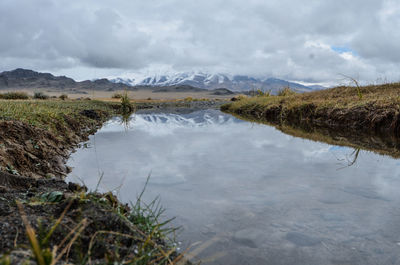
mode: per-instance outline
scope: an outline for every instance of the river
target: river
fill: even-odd
[[[108,122],[80,148],[71,157],[68,163],[73,169],[67,180],[83,183],[94,190],[101,175],[100,191],[114,191],[123,202],[135,201],[150,174],[144,197],[148,202],[160,195],[162,205],[166,208],[165,218],[176,217],[173,224],[182,227],[177,235],[181,251],[188,249],[187,256],[204,264],[269,264],[278,265],[347,264],[351,265],[386,264],[400,264],[400,160],[366,151],[331,145],[286,135],[270,126],[243,121],[217,110],[201,110],[187,113],[139,112],[134,114],[127,125],[117,117]]]

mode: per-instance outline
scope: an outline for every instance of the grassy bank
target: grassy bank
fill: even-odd
[[[242,97],[236,101],[222,106],[221,110],[241,116],[262,121],[262,120],[277,124],[305,125],[338,130],[345,130],[355,132],[389,134],[399,135],[400,131],[400,83],[392,83],[394,84],[375,85],[359,87],[343,86],[325,90],[301,94],[292,93],[285,91],[276,96],[268,95],[262,95],[250,98]]]
[[[68,101],[54,100],[0,100],[0,120],[17,120],[56,133],[60,133],[60,128],[56,126],[68,127],[68,119],[72,119],[89,126],[96,123],[96,119],[92,119],[86,115],[82,111],[93,110],[102,116],[109,116],[115,113],[115,105],[106,102],[87,100],[72,100]]]
[[[62,179],[68,172],[65,162],[73,148],[95,131],[109,118],[120,110],[120,106],[113,103],[85,100],[0,100],[0,264],[57,264],[61,263],[84,264],[174,264],[181,258],[175,251],[175,246],[168,239],[168,234],[173,231],[166,228],[159,218],[163,211],[156,201],[152,204],[144,204],[140,199],[132,205],[122,204],[112,193],[100,194],[95,190],[89,191],[84,187],[71,183],[67,184]]]
[[[88,136],[96,131],[99,126],[111,116],[115,114],[118,106],[98,101],[73,101],[51,100],[0,100],[0,170],[35,178],[52,176],[61,177],[67,174],[68,170],[65,166],[65,162],[72,148],[76,147],[81,141],[86,140]]]

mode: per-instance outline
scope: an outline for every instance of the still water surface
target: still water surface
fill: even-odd
[[[156,113],[134,114],[127,129],[117,117],[109,122],[88,141],[89,148],[82,148],[72,155],[68,164],[74,168],[68,179],[76,182],[79,176],[90,189],[95,189],[100,174],[105,174],[100,186],[103,191],[118,189],[120,198],[125,202],[134,201],[151,173],[151,177],[144,198],[149,201],[160,195],[168,217],[176,216],[175,225],[183,226],[179,236],[182,250],[190,245],[194,260],[203,260],[202,264],[271,264],[275,265],[368,264],[400,264],[400,161],[395,159],[360,150],[356,162],[354,149],[324,144],[286,135],[270,126],[249,123],[215,110],[205,110],[186,114]]]

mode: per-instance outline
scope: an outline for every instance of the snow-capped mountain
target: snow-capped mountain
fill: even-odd
[[[275,92],[278,90],[288,86],[292,89],[301,92],[316,90],[313,88],[296,83],[274,78],[256,78],[244,75],[212,74],[198,72],[196,73],[177,73],[169,75],[140,75],[136,76],[131,75],[122,77],[110,78],[110,81],[117,83],[121,83],[133,86],[165,86],[188,85],[199,88],[209,89],[226,88],[235,91],[246,91],[256,89]]]

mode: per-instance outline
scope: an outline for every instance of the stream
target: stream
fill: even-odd
[[[187,250],[187,257],[205,264],[235,264],[308,265],[347,264],[351,265],[388,264],[400,264],[400,160],[362,150],[330,145],[287,135],[270,126],[247,122],[214,109],[177,113],[144,111],[135,113],[126,125],[117,117],[109,121],[79,149],[71,155],[68,163],[73,169],[66,180],[82,183],[94,191],[101,175],[100,191],[114,191],[123,202],[135,201],[150,176],[143,199],[149,202],[158,196],[166,209],[165,218],[176,217],[172,225],[182,227],[177,235],[180,251]]]

